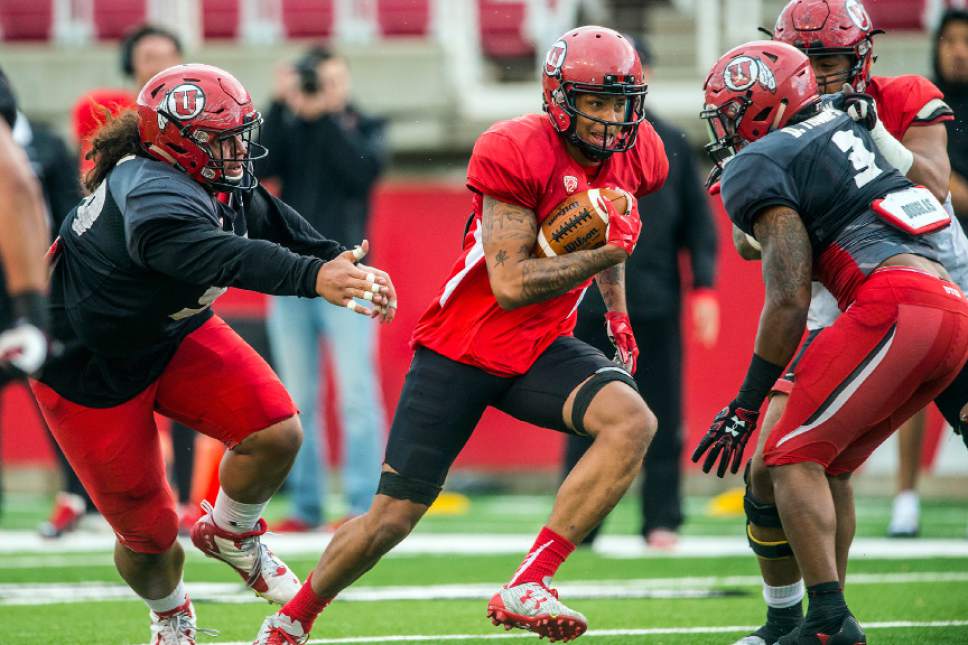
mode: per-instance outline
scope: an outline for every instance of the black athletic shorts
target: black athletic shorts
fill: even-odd
[[[615,364],[597,349],[573,337],[559,337],[541,354],[526,374],[516,377],[499,377],[475,367],[454,361],[424,347],[417,347],[405,381],[389,433],[385,462],[401,475],[442,487],[448,470],[467,441],[487,407],[492,406],[518,419],[546,428],[571,433],[562,416],[562,408],[569,394],[580,384],[601,368],[614,368]]]

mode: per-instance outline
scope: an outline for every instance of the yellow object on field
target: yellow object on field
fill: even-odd
[[[428,515],[464,515],[470,510],[470,500],[464,495],[458,493],[448,492],[442,492],[437,498],[428,510]]]
[[[712,517],[742,517],[744,514],[743,499],[745,492],[745,488],[739,487],[724,492],[713,498],[709,503],[706,510],[707,514]]]

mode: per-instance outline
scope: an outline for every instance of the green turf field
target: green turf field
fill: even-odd
[[[728,644],[743,634],[743,627],[757,625],[764,612],[752,557],[628,558],[608,557],[582,549],[569,559],[555,579],[564,591],[570,585],[582,597],[571,602],[563,592],[563,599],[588,616],[591,631],[580,640],[590,643]],[[317,623],[312,642],[374,643],[397,642],[487,643],[507,639],[537,640],[535,635],[494,629],[484,617],[487,596],[509,577],[520,561],[521,554],[423,555],[390,556],[356,585],[361,594],[417,588],[417,600],[348,599],[334,603]],[[147,642],[147,609],[137,600],[111,600],[51,602],[53,590],[95,595],[120,583],[108,551],[67,553],[53,543],[42,552],[6,553],[0,563],[0,643],[126,644]],[[858,580],[848,587],[848,602],[868,628],[870,643],[968,644],[968,557],[913,557],[894,559],[858,559],[849,570]],[[530,533],[538,529],[550,506],[551,497],[473,497],[469,513],[459,517],[429,517],[417,534],[441,533],[471,535]],[[263,603],[218,602],[218,596],[196,601],[199,626],[219,629],[219,637],[200,637],[199,643],[250,642],[270,607]],[[922,520],[927,537],[965,539],[968,504],[926,503]],[[737,520],[704,518],[705,500],[690,499],[686,535],[738,535],[743,529]],[[46,501],[17,498],[9,502],[0,530],[32,528],[46,511]],[[237,578],[223,565],[189,554],[185,582],[234,584]],[[880,537],[887,523],[888,501],[864,500],[859,506],[859,535]],[[616,511],[606,528],[607,535],[632,534],[636,529],[634,503],[625,502]],[[308,554],[292,556],[279,552],[296,572],[304,574],[316,560]],[[270,509],[270,515],[281,513],[279,504]],[[897,542],[901,553],[909,543]],[[601,598],[602,590],[615,596]]]

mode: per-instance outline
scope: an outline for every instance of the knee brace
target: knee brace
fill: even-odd
[[[376,494],[381,494],[395,499],[406,500],[429,506],[433,503],[441,491],[441,487],[428,482],[422,481],[393,472],[383,471],[381,476]]]
[[[595,395],[608,383],[614,381],[621,381],[631,386],[634,390],[638,391],[637,385],[632,377],[624,369],[617,367],[602,367],[597,370],[580,388],[576,394],[572,410],[572,425],[578,434],[584,436],[589,435],[584,426],[584,417]]]
[[[752,530],[754,525],[766,528],[774,528],[783,529],[777,507],[773,504],[764,504],[753,498],[748,483],[744,499],[744,508],[747,518],[746,531],[749,544],[754,553],[759,557],[766,559],[779,559],[793,557],[793,551],[786,539],[775,541],[764,541],[755,537]]]

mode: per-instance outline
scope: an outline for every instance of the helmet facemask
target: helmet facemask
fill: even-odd
[[[158,108],[158,114],[177,128],[184,139],[204,153],[207,160],[199,172],[201,178],[208,186],[221,191],[252,191],[259,183],[254,173],[253,162],[266,157],[268,153],[267,148],[258,142],[262,121],[260,112],[253,112],[245,117],[243,124],[234,128],[215,131],[193,127],[180,121],[164,109]],[[229,173],[234,167],[239,167],[238,172]]]
[[[625,77],[621,80],[614,76],[607,75],[603,84],[563,83],[558,99],[562,108],[569,116],[571,121],[567,130],[563,133],[569,142],[573,144],[589,159],[599,161],[606,159],[613,153],[627,151],[635,145],[639,125],[645,117],[644,110],[644,102],[647,91],[647,84],[635,84],[633,77]],[[577,106],[577,97],[583,94],[591,94],[608,98],[621,97],[626,98],[625,111],[622,121],[609,121],[582,111]],[[578,116],[604,126],[603,139],[599,145],[581,138],[577,131]]]
[[[739,133],[739,128],[745,114],[751,103],[748,96],[736,97],[720,106],[708,105],[701,111],[700,116],[706,123],[710,142],[703,147],[705,151],[720,170],[747,143]]]

